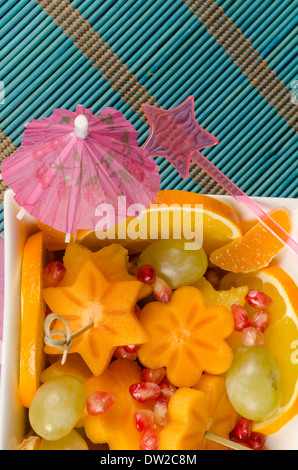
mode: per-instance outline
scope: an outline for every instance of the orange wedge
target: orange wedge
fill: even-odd
[[[280,251],[284,246],[282,242],[276,237],[271,232],[265,225],[260,222],[255,225],[242,237],[233,241],[225,246],[214,251],[210,256],[210,262],[224,270],[237,273],[244,272],[250,272],[261,269],[269,265],[271,261]],[[271,212],[270,216],[274,220],[289,234],[291,226],[289,216],[286,210],[281,208]]]
[[[78,230],[76,240],[93,251],[97,250],[101,247],[116,241],[124,246],[132,253],[141,252],[150,243],[149,239],[170,238],[181,238],[187,232],[191,233],[199,224],[204,248],[207,254],[237,238],[242,236],[239,218],[237,212],[230,206],[210,196],[178,190],[162,190],[157,193],[155,200],[143,214],[142,220],[131,217],[114,228],[108,230],[105,234],[106,238],[101,239],[105,233],[88,230]],[[152,238],[152,229],[155,233]],[[189,232],[186,227],[190,228]]]
[[[281,267],[275,266],[271,266],[261,270],[257,273],[245,274],[238,274],[230,273],[223,277],[220,284],[220,288],[224,289],[228,289],[233,286],[247,285],[251,289],[256,289],[264,292],[271,297],[273,301],[273,305],[268,308],[270,323],[264,334],[265,340],[264,345],[271,353],[280,369],[283,379],[283,393],[280,407],[274,415],[269,419],[254,424],[254,430],[266,434],[272,434],[276,432],[298,413],[298,288],[293,280]],[[235,346],[237,342],[235,336],[241,335],[235,331],[232,335]],[[248,312],[253,312],[246,304]],[[230,346],[233,347],[230,341]]]
[[[45,252],[42,232],[39,232],[28,238],[24,248],[22,272],[21,286],[22,302],[22,317],[21,330],[19,392],[21,401],[24,406],[28,408],[35,393],[40,384],[40,376],[44,367],[43,338],[44,336],[43,331],[46,307],[42,298],[43,280],[43,269],[45,262]]]
[[[43,234],[44,239],[44,243],[47,250],[52,251],[64,250],[66,248],[67,244],[65,241],[65,233],[56,230],[49,226],[44,224],[37,220],[37,224],[39,228]],[[75,241],[75,234],[71,234],[71,241]]]

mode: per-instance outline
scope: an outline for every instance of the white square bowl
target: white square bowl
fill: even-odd
[[[0,450],[8,450],[15,449],[22,440],[25,434],[27,425],[27,412],[21,405],[18,395],[19,359],[20,347],[21,302],[20,285],[23,249],[27,238],[38,230],[35,219],[26,214],[20,221],[16,217],[20,209],[13,199],[13,191],[9,190],[5,193],[4,207],[5,253],[5,289],[3,335],[2,363],[0,389]],[[298,415],[276,434],[267,437],[266,444],[269,450],[298,450]],[[292,223],[291,235],[298,240],[298,200],[283,198],[264,198],[260,197],[255,199],[265,211],[280,207],[287,209],[290,215]],[[279,264],[298,284],[298,264],[293,253],[285,247],[281,251],[277,258]],[[247,225],[254,220],[254,216],[246,209],[229,196],[212,196],[234,207]]]

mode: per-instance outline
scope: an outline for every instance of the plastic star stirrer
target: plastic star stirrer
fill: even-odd
[[[251,211],[258,220],[262,223],[286,246],[298,256],[298,243],[277,223],[250,197],[246,194],[238,187],[203,155],[197,150],[218,144],[218,139],[201,127],[196,121],[194,109],[194,98],[190,96],[176,107],[168,110],[160,109],[146,103],[142,105],[143,110],[149,122],[150,128],[150,134],[142,147],[149,152],[151,156],[160,156],[166,158],[180,174],[183,179],[187,179],[189,175],[190,161],[193,160],[227,192],[235,199]]]

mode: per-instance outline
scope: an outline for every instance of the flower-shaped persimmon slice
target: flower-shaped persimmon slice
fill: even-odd
[[[82,334],[73,339],[69,352],[76,352],[81,355],[94,375],[99,375],[107,367],[117,346],[133,344],[142,344],[148,340],[148,336],[141,323],[135,315],[135,306],[142,288],[142,283],[138,281],[129,281],[109,282],[91,260],[87,260],[80,269],[74,283],[69,286],[49,288],[43,290],[43,296],[46,303],[52,311],[63,316],[69,324],[72,334],[92,322],[92,326]],[[57,331],[66,329],[60,319],[55,321],[53,330]],[[46,345],[45,352],[51,354],[62,353],[59,349]]]
[[[152,368],[166,367],[168,380],[178,387],[191,387],[197,383],[203,371],[213,374],[220,374],[225,372],[231,364],[233,356],[232,350],[225,340],[234,330],[234,320],[232,314],[226,307],[220,306],[207,307],[204,296],[197,288],[190,286],[183,286],[175,291],[169,303],[152,302],[145,305],[140,314],[140,320],[149,335],[149,341],[141,346],[138,355],[140,361],[145,367]]]
[[[115,398],[114,405],[104,413],[96,416],[87,414],[84,420],[84,426],[87,437],[94,443],[108,443],[110,450],[139,450],[139,445],[142,435],[137,429],[134,418],[135,412],[140,409],[149,409],[153,410],[154,402],[141,403],[134,399],[129,391],[131,385],[140,381],[140,377],[141,369],[136,361],[132,361],[124,359],[115,359],[100,376],[93,376],[86,381],[85,384],[88,396],[97,391],[112,393]]]
[[[208,425],[208,403],[207,396],[203,391],[199,391],[191,388],[181,387],[171,397],[168,408],[168,422],[160,432],[159,439],[159,446],[158,450],[201,450],[203,447],[204,438]]]

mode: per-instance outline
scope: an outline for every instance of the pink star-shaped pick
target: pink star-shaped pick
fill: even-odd
[[[167,110],[157,108],[146,103],[141,106],[149,122],[150,128],[150,134],[143,146],[152,156],[160,156],[166,158],[175,168],[180,174],[183,179],[188,179],[189,173],[190,162],[194,151],[218,144],[218,139],[209,133],[200,126],[195,119],[194,106],[194,100],[193,96],[189,96],[186,100],[173,109]]]

